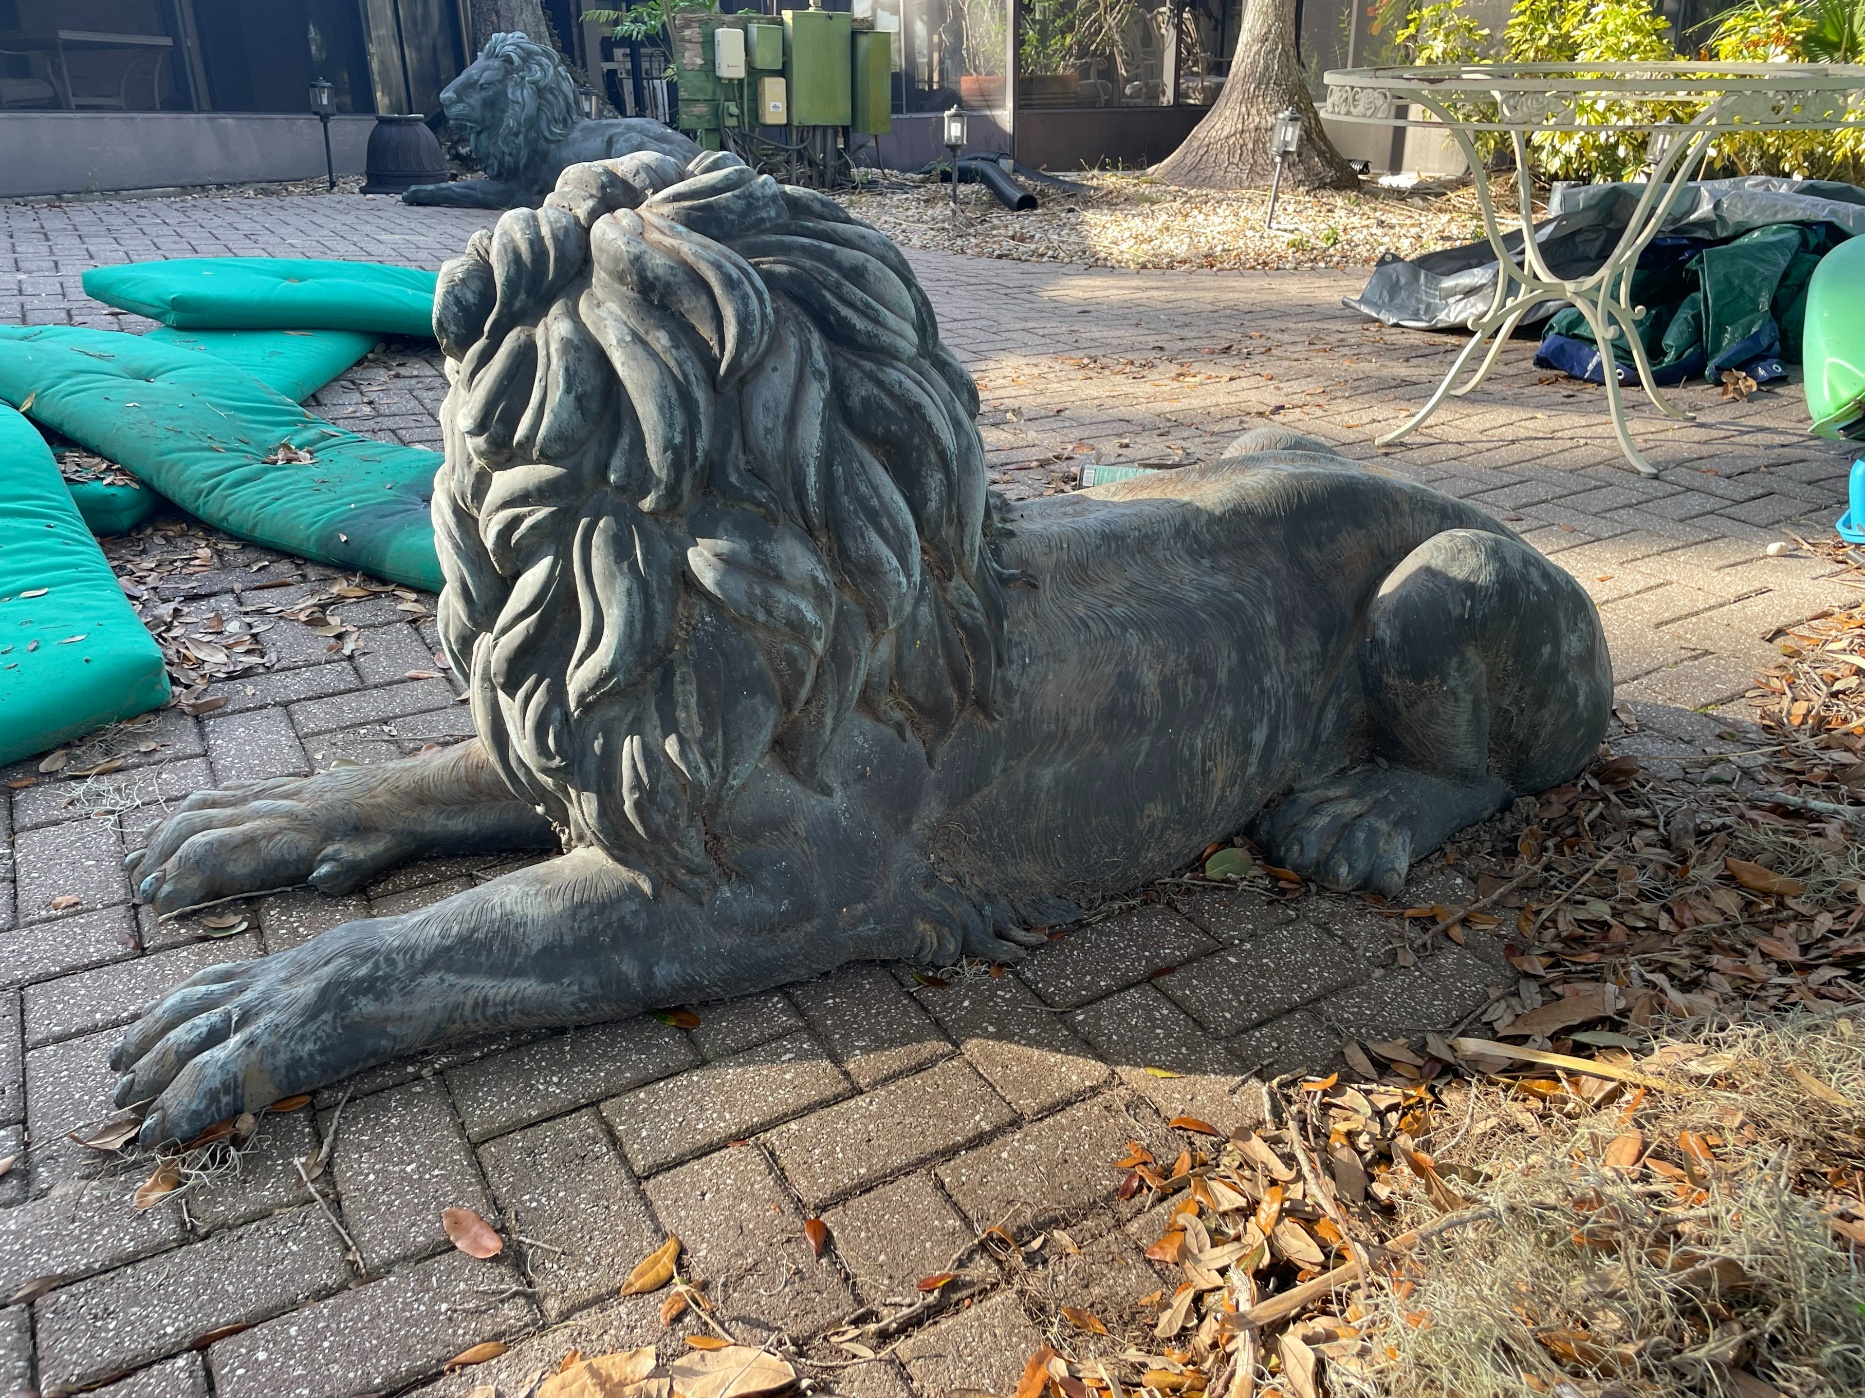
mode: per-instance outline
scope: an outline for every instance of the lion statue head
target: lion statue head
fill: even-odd
[[[930,757],[969,709],[991,715],[1004,638],[1003,576],[986,537],[987,492],[975,384],[940,342],[933,312],[904,258],[886,238],[819,193],[780,185],[724,153],[707,153],[684,169],[662,154],[568,167],[542,208],[508,211],[441,272],[435,318],[452,384],[441,414],[447,447],[433,508],[446,587],[437,618],[449,660],[469,679],[477,733],[508,781],[554,820],[571,843],[597,845],[628,866],[700,891],[731,859],[713,835],[735,790],[770,754],[801,785],[828,790],[831,745],[855,709],[918,739]]]
[[[513,182],[544,150],[564,138],[576,124],[576,86],[556,51],[519,33],[494,33],[477,59],[441,92],[440,101],[449,123],[458,130],[489,178]]]

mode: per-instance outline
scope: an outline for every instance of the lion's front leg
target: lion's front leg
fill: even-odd
[[[537,207],[541,202],[541,196],[508,182],[482,178],[413,186],[403,192],[401,198],[404,203],[421,206],[499,210],[521,207]]]
[[[346,893],[384,869],[421,855],[545,847],[555,841],[550,825],[530,807],[512,796],[476,739],[447,749],[381,765],[334,769],[308,778],[280,778],[226,790],[195,793],[154,833],[148,846],[128,859],[132,877],[139,880],[139,896],[163,913],[217,899],[308,882],[327,894]]]
[[[410,914],[344,924],[288,951],[251,962],[207,968],[173,991],[127,1031],[111,1055],[120,1106],[149,1103],[140,1139],[146,1147],[191,1138],[213,1123],[413,1052],[488,1031],[599,1022],[648,1008],[746,993],[820,973],[861,952],[901,950],[836,930],[804,885],[721,890],[704,906],[664,886],[656,896],[643,876],[589,847],[519,870]]]

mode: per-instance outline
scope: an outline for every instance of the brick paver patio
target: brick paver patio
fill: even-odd
[[[787,990],[699,1008],[696,1030],[643,1020],[473,1045],[373,1072],[308,1110],[267,1120],[243,1171],[138,1214],[127,1197],[140,1173],[65,1139],[109,1108],[108,1044],[144,1003],[202,965],[280,949],[346,919],[431,902],[498,871],[500,860],[440,860],[394,872],[351,899],[280,893],[249,907],[250,928],[216,940],[196,921],[162,923],[132,904],[122,862],[175,797],[200,787],[388,758],[471,732],[449,681],[404,677],[432,666],[432,627],[380,595],[339,608],[362,635],[352,659],[273,612],[330,580],[329,571],[232,542],[153,534],[117,547],[128,557],[195,556],[144,601],[267,622],[268,672],[214,686],[230,702],[199,719],[172,709],[104,739],[123,767],[82,781],[4,769],[0,848],[0,1157],[25,1150],[0,1189],[0,1388],[164,1398],[390,1393],[518,1392],[565,1353],[677,1340],[692,1324],[660,1325],[658,1297],[617,1299],[620,1278],[671,1231],[735,1334],[811,1338],[864,1305],[905,1298],[983,1228],[1065,1229],[1078,1255],[1050,1239],[1020,1281],[1111,1312],[1162,1284],[1140,1251],[1156,1231],[1115,1200],[1112,1160],[1129,1137],[1165,1148],[1167,1119],[1184,1112],[1228,1127],[1254,1112],[1253,1076],[1327,1063],[1344,1033],[1378,1037],[1457,1022],[1508,977],[1497,947],[1478,936],[1407,970],[1392,966],[1385,925],[1352,899],[1198,895],[1177,908],[1146,904],[1057,939],[1016,972],[923,983],[901,968],[864,966]],[[1623,746],[1657,756],[1704,750],[1780,625],[1855,598],[1815,558],[1763,556],[1767,543],[1831,528],[1849,456],[1807,436],[1797,387],[1728,404],[1702,386],[1680,394],[1703,420],[1675,425],[1641,414],[1635,430],[1664,476],[1643,481],[1622,467],[1595,390],[1536,372],[1518,343],[1493,381],[1399,450],[1376,454],[1368,441],[1429,390],[1456,341],[1370,326],[1337,304],[1360,274],[1125,273],[914,254],[948,341],[981,379],[994,479],[1019,495],[1066,487],[1083,461],[1207,459],[1246,426],[1282,421],[1488,508],[1574,572],[1599,601],[1639,733]],[[99,263],[199,253],[363,257],[435,265],[462,245],[479,216],[340,196],[0,206],[0,322],[143,326],[85,301],[78,274]],[[913,1334],[879,1362],[817,1374],[827,1388],[858,1395],[943,1395],[954,1386],[1007,1392],[1040,1336],[1009,1285]],[[344,426],[432,446],[442,382],[432,348],[400,343],[369,359],[315,401]],[[505,1253],[479,1262],[449,1248],[440,1210],[474,1207],[506,1233]],[[1441,865],[1415,876],[1416,899],[1455,901],[1468,888]],[[448,1357],[491,1338],[512,1346],[495,1362],[442,1378]],[[292,1166],[337,1133],[315,1204]],[[802,1230],[812,1215],[828,1222],[834,1249],[816,1260]]]

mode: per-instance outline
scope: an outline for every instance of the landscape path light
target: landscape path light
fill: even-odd
[[[1275,162],[1265,228],[1272,228],[1281,177],[1285,160],[1299,149],[1301,138],[1301,123],[1299,113],[1292,107],[1286,107],[1275,119],[1270,130],[1270,150]]]
[[[955,218],[959,211],[958,185],[959,181],[959,153],[967,143],[968,133],[968,114],[955,104],[943,116],[943,142],[951,156],[952,207]]]
[[[332,154],[330,131],[330,122],[334,109],[334,85],[320,75],[309,85],[310,112],[318,117],[322,125],[326,157],[328,190],[335,191],[334,162]]]
[[[577,95],[580,112],[585,119],[593,121],[599,118],[599,93],[587,84],[578,86]]]

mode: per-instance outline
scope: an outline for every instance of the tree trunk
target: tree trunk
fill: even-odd
[[[1327,138],[1296,57],[1295,32],[1296,0],[1248,0],[1228,77],[1215,104],[1178,150],[1151,171],[1168,184],[1208,188],[1248,188],[1269,186],[1276,162],[1268,147],[1272,123],[1282,110],[1292,106],[1302,119],[1302,141],[1296,153],[1284,160],[1283,186],[1303,188],[1357,188],[1357,176]]]
[[[521,32],[533,41],[552,48],[558,47],[556,36],[542,9],[541,0],[472,0],[471,11],[473,38],[476,49],[482,49],[493,33]]]

